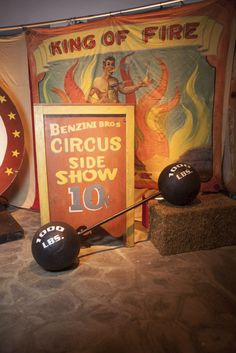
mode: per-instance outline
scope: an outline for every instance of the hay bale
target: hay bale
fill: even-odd
[[[159,251],[161,255],[168,255],[193,251],[206,249],[210,249],[225,246],[236,245],[236,201],[221,193],[215,194],[205,194],[201,195],[195,200],[193,204],[181,207],[172,205],[164,200],[160,202],[152,201],[149,204],[149,237],[155,246]]]

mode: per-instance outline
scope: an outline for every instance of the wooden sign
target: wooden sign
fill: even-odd
[[[63,221],[78,229],[81,225],[89,227],[109,217],[133,204],[134,198],[134,107],[125,105],[51,105],[39,104],[34,107],[35,117],[36,147],[40,203],[41,223],[44,224],[50,221]],[[133,236],[134,212],[132,211],[104,224],[100,230],[115,237],[126,235],[126,245],[133,246]]]

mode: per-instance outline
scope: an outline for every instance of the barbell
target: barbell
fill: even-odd
[[[190,204],[196,197],[200,190],[201,181],[198,172],[191,165],[184,163],[173,163],[163,169],[158,179],[158,191],[128,207],[90,227],[81,226],[76,230],[70,225],[64,222],[58,221],[49,222],[41,227],[35,234],[32,241],[32,254],[36,262],[44,269],[50,271],[60,271],[72,267],[76,260],[80,251],[81,244],[80,239],[83,235],[90,232],[97,227],[114,219],[152,199],[161,196],[168,202],[177,206],[182,206]]]

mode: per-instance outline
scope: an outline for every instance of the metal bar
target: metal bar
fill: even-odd
[[[78,235],[82,235],[88,232],[105,223],[114,219],[119,216],[120,216],[129,211],[135,208],[152,199],[161,195],[161,193],[159,192],[154,194],[153,194],[144,199],[139,201],[123,210],[122,210],[115,214],[109,217],[102,221],[101,221],[94,225],[90,227],[85,229],[82,231],[78,233]]]

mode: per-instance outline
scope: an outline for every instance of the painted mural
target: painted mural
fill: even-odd
[[[225,69],[230,39],[229,33],[233,15],[233,1],[210,1],[146,14],[123,16],[109,16],[106,20],[83,23],[58,29],[40,29],[32,30],[27,33],[27,41],[30,64],[30,72],[34,103],[69,104],[131,104],[135,106],[135,187],[140,188],[156,188],[158,176],[166,165],[177,161],[191,163],[200,173],[203,189],[209,191],[218,191],[221,186],[221,125],[224,103],[224,88],[222,83],[225,78]]]

